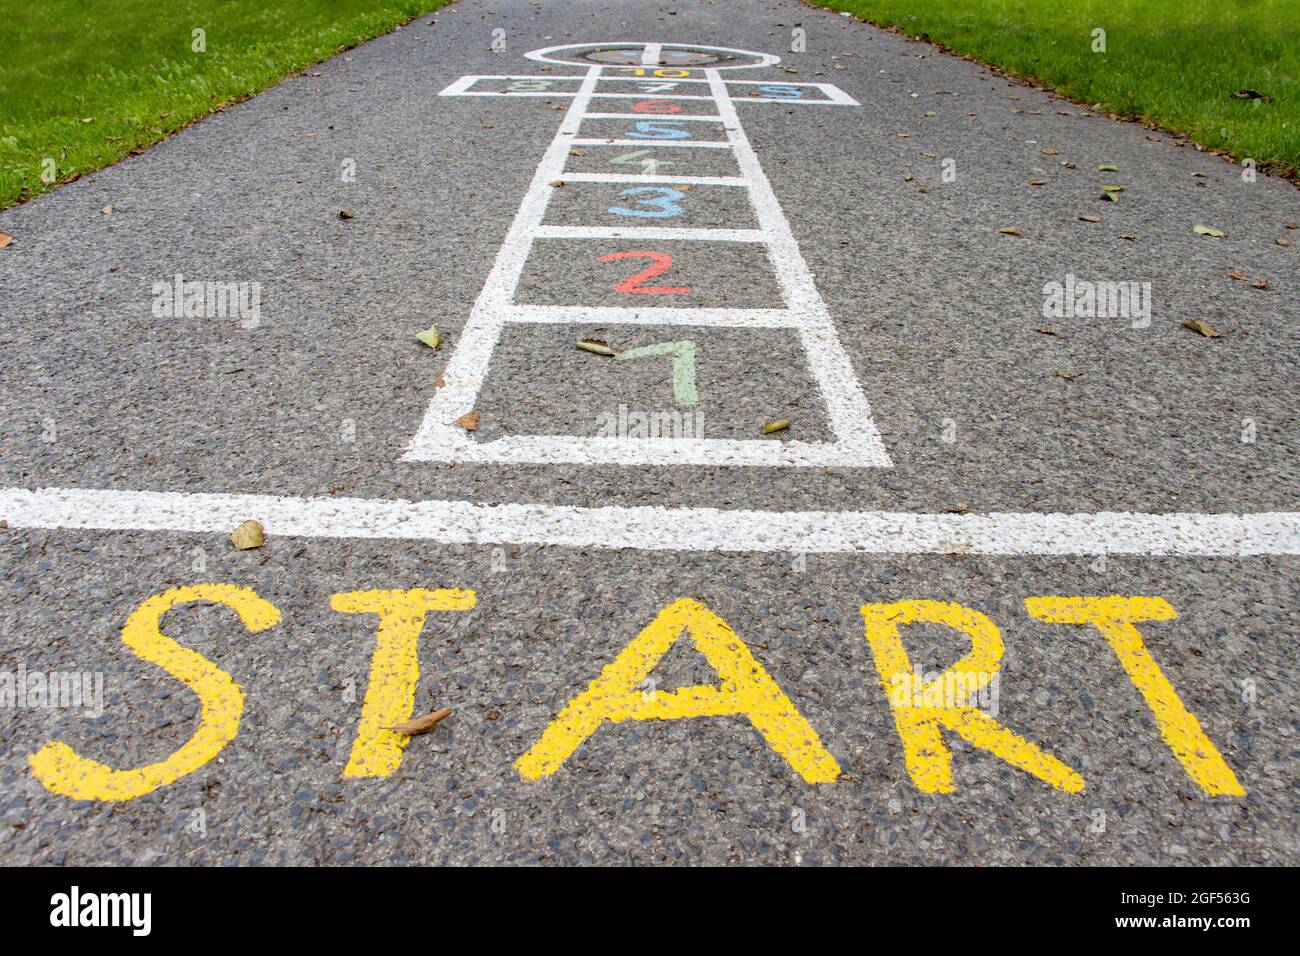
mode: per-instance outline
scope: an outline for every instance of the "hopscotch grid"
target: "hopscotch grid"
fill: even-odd
[[[589,69],[538,169],[444,374],[445,386],[435,394],[403,460],[483,461],[496,463],[669,464],[796,466],[891,466],[851,366],[777,202],[743,131],[719,69],[702,70],[719,115],[695,117],[588,113],[601,79],[648,79],[608,77],[600,64]],[[452,423],[473,408],[504,324],[513,321],[551,321],[557,313],[545,311],[519,312],[513,296],[534,240],[548,238],[698,239],[765,243],[787,309],[751,310],[739,319],[741,325],[765,323],[797,329],[810,369],[819,385],[836,441],[821,443],[759,439],[644,439],[632,441],[571,436],[510,436],[481,444]],[[648,227],[578,227],[542,225],[553,177],[562,175],[572,145],[729,148],[737,157],[741,183],[747,190],[761,228],[749,230]],[[585,119],[692,119],[721,123],[726,133],[726,142],[589,138],[575,136]],[[657,324],[671,313],[670,325],[701,325],[688,317],[707,313],[700,310],[663,310],[586,307],[581,314],[593,320],[605,314],[611,322]],[[799,84],[824,88],[826,84]]]

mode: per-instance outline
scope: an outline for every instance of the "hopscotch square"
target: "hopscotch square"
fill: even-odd
[[[569,436],[588,439],[612,434],[631,442],[649,438],[757,440],[763,442],[826,442],[832,439],[827,412],[817,384],[806,363],[797,333],[790,329],[689,328],[635,325],[576,324],[510,324],[504,329],[497,348],[502,360],[492,364],[475,405],[480,417],[475,438],[486,446],[506,436]],[[630,360],[596,355],[575,349],[574,341],[599,337]],[[679,369],[673,355],[636,356],[636,350],[663,346],[670,343],[690,351],[689,365]],[[763,423],[775,419],[789,420],[793,428],[764,436]],[[735,377],[745,382],[745,388],[735,388]]]
[[[574,139],[626,144],[631,147],[649,144],[663,145],[673,149],[716,148],[729,148],[724,124],[715,119],[703,117],[648,117],[631,116],[616,118],[583,118]]]
[[[544,225],[615,227],[633,228],[669,225],[674,228],[757,229],[759,224],[746,190],[732,185],[720,185],[656,176],[653,181],[589,182],[573,179],[561,179],[564,185],[553,190],[543,221]]]
[[[733,151],[722,149],[680,149],[669,146],[657,146],[640,144],[618,145],[601,143],[571,146],[567,154],[564,174],[587,174],[621,176],[646,176],[648,168],[654,170],[653,175],[669,177],[714,178],[740,178],[739,167]]]
[[[532,244],[516,289],[513,304],[559,307],[598,307],[633,309],[785,309],[787,305],[765,246],[761,243],[606,238],[602,239],[538,239]],[[690,291],[625,293],[615,289],[657,263],[671,261],[671,267],[637,286],[642,289],[685,289]],[[650,253],[667,256],[668,260],[650,258]]]

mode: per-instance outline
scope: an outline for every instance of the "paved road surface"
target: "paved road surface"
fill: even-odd
[[[1,215],[0,361],[0,576],[0,858],[9,863],[1296,863],[1297,342],[1300,193],[1155,133],[996,77],[986,69],[832,13],[785,2],[586,3],[463,0],[201,123],[142,155]],[[43,707],[38,688],[85,672],[83,706]],[[387,727],[445,706],[454,714],[410,743]],[[265,546],[235,551],[227,536],[250,517],[266,525]],[[1094,316],[1075,283],[1122,283]],[[433,324],[447,340],[434,352],[413,337]],[[576,349],[578,339],[604,340],[617,357]]]

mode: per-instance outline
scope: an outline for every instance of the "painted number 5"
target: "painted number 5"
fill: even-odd
[[[662,274],[672,267],[673,261],[671,255],[664,253],[638,250],[606,254],[600,257],[600,262],[612,262],[627,259],[652,259],[652,264],[640,272],[617,284],[613,287],[616,292],[634,294],[684,294],[693,291],[688,287],[644,286],[643,283]]]

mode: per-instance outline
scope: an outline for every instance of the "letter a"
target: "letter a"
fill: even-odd
[[[630,720],[669,720],[694,717],[746,716],[772,749],[782,756],[809,783],[832,782],[841,771],[814,731],[777,684],[725,622],[695,600],[681,599],[666,607],[579,696],[569,702],[529,751],[516,761],[515,768],[525,780],[536,780],[554,773],[603,723]],[[700,685],[681,688],[671,693],[643,691],[637,688],[684,631],[689,631],[695,646],[722,679],[719,686]]]

